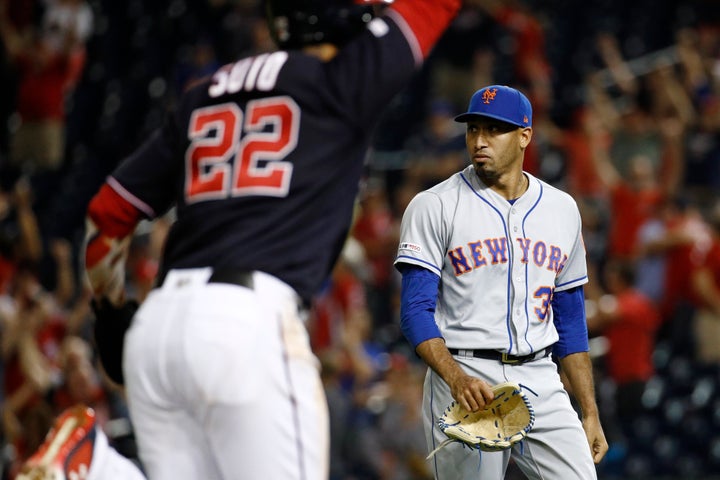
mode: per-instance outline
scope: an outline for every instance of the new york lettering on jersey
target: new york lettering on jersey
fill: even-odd
[[[438,297],[438,312],[449,312],[450,319],[456,317],[459,307],[477,304],[487,316],[483,328],[494,323],[497,344],[529,349],[528,342],[517,340],[528,332],[531,345],[532,337],[543,338],[552,333],[545,329],[532,331],[529,325],[546,323],[550,314],[549,304],[556,289],[564,289],[584,283],[587,275],[582,263],[584,256],[577,230],[554,228],[551,221],[553,215],[570,215],[572,204],[556,189],[534,178],[526,195],[512,205],[486,188],[473,177],[471,167],[424,193],[419,199],[431,211],[440,216],[442,225],[452,225],[441,240],[423,230],[413,231],[399,247],[399,258],[406,262],[432,269],[441,275],[447,288],[441,290]],[[546,200],[558,195],[561,200],[554,205]],[[445,247],[437,251],[437,239]],[[474,322],[475,316],[470,315],[465,322]],[[444,314],[440,314],[438,321],[444,322]],[[462,195],[453,194],[458,188]]]
[[[466,246],[459,246],[448,250],[448,256],[456,275],[461,275],[487,265],[489,261],[491,265],[504,264],[508,262],[508,238],[492,238],[479,241],[467,242]],[[528,264],[531,260],[536,267],[544,267],[557,274],[561,271],[568,256],[558,247],[552,245],[548,246],[546,242],[533,240],[529,238],[519,237],[515,239],[519,247],[521,255],[519,261],[524,264]]]

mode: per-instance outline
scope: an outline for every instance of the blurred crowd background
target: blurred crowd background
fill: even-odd
[[[720,475],[720,4],[717,0],[678,1],[666,0],[467,0],[462,11],[411,85],[393,101],[376,130],[357,207],[356,220],[339,264],[314,305],[308,327],[319,359],[331,409],[332,480],[431,480],[420,414],[423,367],[400,333],[398,317],[399,276],[392,267],[401,215],[411,197],[467,165],[463,125],[452,122],[478,87],[498,82],[526,91],[534,107],[534,134],[524,169],[573,195],[581,210],[591,279],[585,291],[598,398],[611,450],[598,468],[601,478],[709,479]],[[0,0],[0,336],[2,480],[13,478],[23,460],[38,446],[57,413],[79,401],[92,405],[116,449],[133,459],[137,453],[122,391],[109,384],[98,367],[91,337],[92,320],[80,253],[86,205],[111,169],[155,128],[188,85],[237,57],[273,50],[259,0]],[[127,282],[132,296],[142,300],[153,284],[163,239],[174,212],[140,225],[132,245]],[[522,478],[511,463],[507,478]]]

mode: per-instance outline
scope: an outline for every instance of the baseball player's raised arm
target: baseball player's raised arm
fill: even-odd
[[[401,27],[407,27],[406,34],[419,63],[422,59],[426,58],[434,45],[447,26],[457,13],[462,3],[457,0],[397,0],[392,6],[388,14],[397,20]],[[399,20],[396,14],[400,14]]]
[[[325,71],[315,84],[322,84],[323,96],[331,100],[331,106],[347,118],[342,119],[364,132],[377,122],[379,114],[386,109],[392,98],[405,88],[411,79],[418,71],[435,44],[459,10],[460,2],[456,0],[398,0],[387,8],[381,17],[376,18],[368,24],[367,31],[354,42],[348,43],[332,61],[326,63]]]

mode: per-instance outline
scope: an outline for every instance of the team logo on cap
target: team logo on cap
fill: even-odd
[[[495,99],[497,91],[497,90],[498,89],[494,88],[492,90],[488,89],[484,91],[482,95],[483,103],[488,104]]]

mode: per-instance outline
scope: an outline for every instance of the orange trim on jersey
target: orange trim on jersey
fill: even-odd
[[[427,57],[432,47],[438,39],[446,27],[456,15],[462,3],[458,0],[405,0],[396,0],[390,8],[401,15],[413,32],[420,47],[423,57]],[[445,3],[444,8],[439,6],[440,3]]]
[[[113,238],[123,238],[132,233],[144,214],[114,190],[108,184],[104,184],[99,191],[93,198],[90,203],[87,214],[103,235]]]

